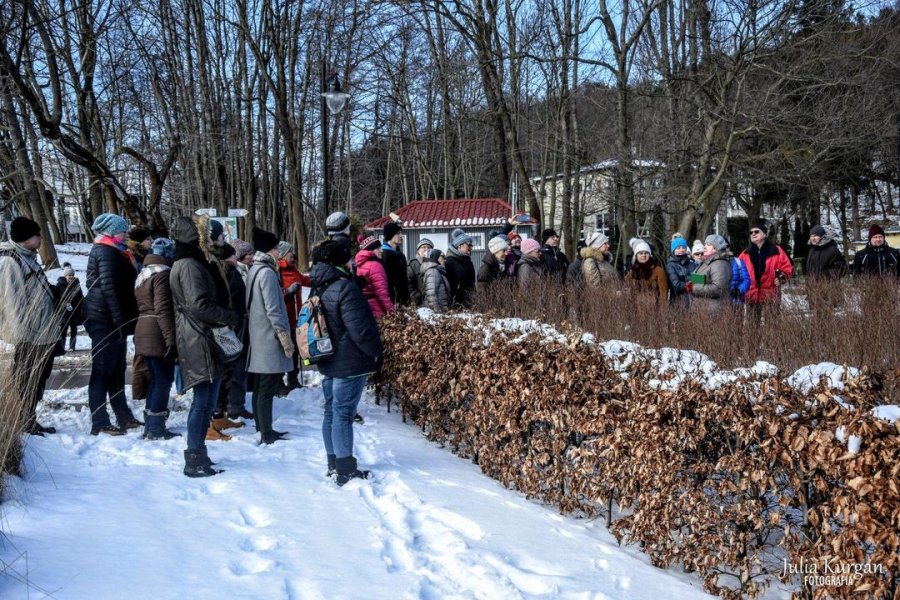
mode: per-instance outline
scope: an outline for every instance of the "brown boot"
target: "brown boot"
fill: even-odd
[[[225,434],[211,425],[208,429],[206,435],[206,441],[229,441],[233,438],[229,435]]]
[[[212,418],[212,427],[216,428],[217,430],[222,431],[226,429],[243,427],[244,425],[243,421],[233,421],[224,416],[220,418]]]

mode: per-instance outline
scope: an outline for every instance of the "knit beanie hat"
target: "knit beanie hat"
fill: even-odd
[[[234,247],[229,244],[225,244],[222,248],[220,257],[223,261],[228,259],[236,255],[236,251]]]
[[[12,221],[10,229],[10,238],[13,242],[20,243],[32,238],[36,235],[40,235],[40,226],[34,221],[25,217],[17,217]]]
[[[134,227],[128,232],[128,236],[129,240],[133,241],[140,244],[147,239],[151,237],[150,231],[144,228],[138,227]]]
[[[62,272],[63,277],[70,276],[74,276],[75,274],[74,270],[71,266],[67,264],[63,269]]]
[[[279,260],[284,259],[287,254],[295,251],[293,245],[285,241],[279,241],[278,246],[277,244],[278,258]]]
[[[153,241],[150,251],[150,254],[163,257],[170,259],[174,257],[175,247],[175,242],[167,238],[158,238]]]
[[[431,246],[429,247],[434,248],[434,244],[430,239],[426,238],[422,238],[417,245],[416,248],[417,251],[421,248],[426,245]]]
[[[326,233],[330,236],[341,233],[349,233],[351,223],[349,218],[345,213],[338,211],[329,215],[326,220]]]
[[[267,253],[277,246],[279,242],[278,237],[273,233],[257,228],[253,228],[253,245],[255,250],[263,253]]]
[[[652,252],[651,248],[647,242],[639,238],[632,238],[629,240],[629,244],[632,249],[634,255],[633,259],[635,263],[637,260],[637,254],[641,252],[648,252],[652,257]]]
[[[609,244],[609,237],[602,233],[603,232],[596,231],[589,236],[586,241],[586,246],[593,248],[600,248],[605,244]]]
[[[439,262],[440,257],[444,255],[443,251],[437,248],[433,248],[426,257],[429,262],[435,262],[435,263]]]
[[[504,250],[508,249],[510,246],[509,242],[505,236],[495,236],[489,240],[488,245],[489,250],[491,254]]]
[[[522,242],[521,250],[524,256],[536,250],[540,250],[541,245],[536,239],[532,238],[528,238]]]
[[[362,238],[359,242],[359,250],[376,250],[381,247],[381,242],[378,241],[378,238],[373,235],[368,236],[370,237],[366,237],[358,236]]]
[[[546,243],[547,240],[551,237],[558,237],[557,233],[553,228],[549,228],[542,231],[542,243]]]
[[[718,251],[721,251],[726,249],[728,245],[727,242],[723,236],[716,234],[711,234],[705,238],[705,243],[713,247]]]
[[[810,235],[813,236],[823,237],[826,236],[826,232],[825,228],[821,225],[814,225],[810,230]]]
[[[873,236],[879,235],[884,236],[885,234],[884,230],[879,224],[875,224],[870,227],[868,234],[868,238],[869,242]]]
[[[128,231],[128,225],[124,218],[116,214],[110,213],[103,213],[96,218],[91,227],[94,232],[99,234],[114,235]]]
[[[230,242],[230,244],[235,250],[235,255],[239,261],[240,260],[245,257],[245,256],[254,252],[253,246],[247,242],[243,240],[239,239],[235,239]]]
[[[453,230],[451,234],[451,244],[455,249],[464,244],[469,244],[474,245],[474,241],[472,237],[466,233],[463,229],[459,228]]]
[[[402,226],[394,222],[390,222],[384,226],[383,233],[383,238],[385,242],[386,242],[402,231]]]
[[[224,234],[224,228],[223,224],[219,221],[215,219],[210,219],[209,223],[210,231],[210,240],[214,241]]]
[[[768,230],[767,226],[764,222],[760,221],[758,221],[751,224],[750,230],[757,229],[761,230],[763,233],[767,235]]]
[[[510,231],[507,235],[507,239],[511,242],[516,239],[516,238],[521,239],[521,237],[519,233],[515,231]]]
[[[670,253],[674,254],[676,249],[683,246],[686,250],[690,250],[689,246],[686,240],[682,237],[674,237],[670,243]]]
[[[704,243],[700,240],[695,240],[691,248],[691,254],[705,254],[705,247]]]

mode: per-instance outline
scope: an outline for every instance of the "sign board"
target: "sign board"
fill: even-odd
[[[196,210],[195,213],[197,215],[206,215],[210,217],[217,217],[217,210],[214,208],[202,208]]]
[[[221,223],[224,229],[224,238],[226,243],[230,243],[234,239],[238,238],[238,234],[237,219],[234,217],[212,217],[212,219]]]
[[[228,217],[245,217],[249,214],[247,209],[240,209],[228,208]]]

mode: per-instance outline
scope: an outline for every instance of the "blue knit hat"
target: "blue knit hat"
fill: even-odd
[[[474,239],[462,229],[458,228],[454,229],[451,235],[451,245],[455,248],[459,248],[459,246],[465,244],[469,244],[474,245]]]
[[[100,234],[114,235],[128,231],[128,225],[125,219],[117,214],[109,213],[103,213],[96,218],[91,227],[94,232]]]
[[[683,246],[686,250],[690,251],[689,245],[686,240],[682,237],[676,237],[671,240],[670,246],[670,253],[674,254],[676,249]]]
[[[170,259],[174,257],[175,248],[175,244],[173,240],[166,238],[155,238],[151,246],[150,253],[153,255],[159,256]]]

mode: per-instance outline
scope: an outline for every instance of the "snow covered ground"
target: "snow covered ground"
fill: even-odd
[[[619,548],[601,520],[577,520],[530,501],[481,474],[478,467],[426,441],[417,429],[365,396],[365,425],[355,426],[357,454],[362,465],[373,470],[375,478],[338,487],[327,478],[320,434],[321,390],[312,386],[275,401],[276,429],[291,431],[290,440],[258,447],[252,425],[237,430],[231,442],[209,442],[210,455],[226,472],[208,479],[190,479],[181,474],[184,439],[147,443],[135,431],[124,437],[90,437],[88,411],[76,409],[86,401],[86,389],[51,391],[47,399],[63,407],[41,412],[40,422],[58,427],[58,435],[27,438],[25,478],[7,478],[10,499],[0,506],[5,537],[0,544],[0,598],[234,598],[538,598],[646,599],[706,597],[698,580],[677,570],[665,571],[652,567],[637,548]],[[173,429],[185,432],[187,397],[174,401]]]

